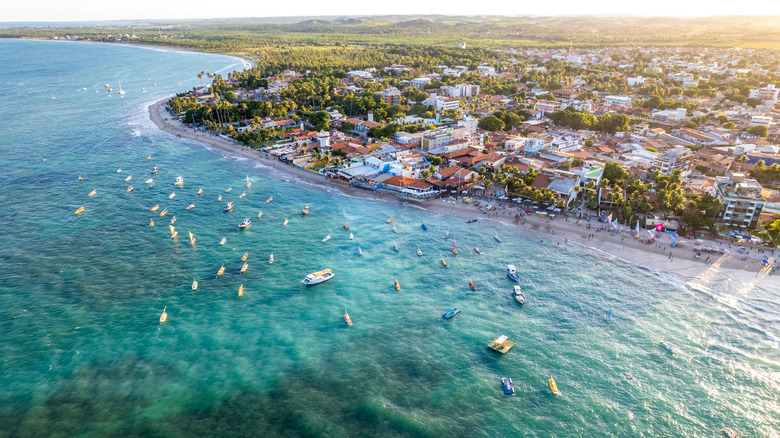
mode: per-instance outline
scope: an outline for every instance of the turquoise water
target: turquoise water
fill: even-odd
[[[557,246],[546,237],[540,237],[379,201],[360,200],[291,180],[272,169],[182,141],[151,127],[145,106],[167,94],[199,85],[199,71],[230,71],[241,66],[235,58],[95,44],[0,40],[0,54],[7,64],[0,74],[5,104],[0,109],[0,205],[0,436],[646,436],[719,436],[721,427],[730,427],[743,436],[776,436],[780,425],[779,297],[776,278],[703,277],[695,286],[583,248]],[[528,302],[522,309],[512,300],[504,266],[517,265]],[[337,274],[331,281],[303,290],[299,282],[306,274],[327,267]],[[486,351],[486,343],[503,333],[519,343],[505,356]],[[518,394],[504,396],[499,377],[512,377]],[[171,241],[167,223],[175,214],[180,238]],[[107,97],[105,82],[117,90],[119,80],[127,95]],[[460,255],[452,255],[445,231],[457,238]],[[455,306],[464,313],[446,322],[440,315]],[[681,353],[672,356],[657,344],[663,338]],[[240,231],[235,227],[245,216],[254,219],[251,229]],[[554,396],[546,383],[554,376],[562,394]],[[155,203],[170,213],[164,218],[148,211]],[[241,256],[248,251],[248,272],[240,274]],[[348,327],[342,318],[346,307],[355,325]],[[198,239],[194,248],[186,243],[188,230]],[[158,316],[167,305],[168,321],[161,325]],[[237,202],[234,212],[221,211],[230,200]],[[173,187],[175,176],[184,176],[184,187]],[[624,381],[625,371],[634,374],[634,384]],[[298,214],[307,204],[312,212],[305,218]],[[242,200],[247,175],[253,183]],[[82,204],[87,211],[79,217],[72,213]],[[384,220],[394,216],[397,233]],[[223,263],[227,272],[217,279],[215,274]],[[191,292],[193,278],[200,282],[198,292]],[[155,188],[142,184],[153,176]],[[355,240],[341,226],[351,226]],[[478,291],[467,288],[471,277]]]

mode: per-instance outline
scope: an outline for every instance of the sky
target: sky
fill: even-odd
[[[420,14],[467,15],[581,15],[592,14],[674,16],[686,17],[720,15],[780,15],[780,0],[755,0],[747,3],[725,0],[706,2],[699,0],[655,0],[651,2],[624,0],[556,0],[552,1],[520,0],[493,0],[488,2],[440,0],[395,0],[391,1],[341,0],[334,2],[318,0],[299,0],[295,2],[286,2],[273,0],[233,0],[226,2],[215,2],[211,0],[135,0],[127,2],[108,2],[104,0],[29,0],[6,2],[0,14],[0,22],[46,22],[207,18],[345,15],[397,15]]]

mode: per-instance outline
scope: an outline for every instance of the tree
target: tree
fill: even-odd
[[[768,134],[768,130],[767,126],[763,125],[757,125],[749,128],[747,132],[751,134],[760,136],[761,137],[766,137]]]
[[[492,115],[488,115],[480,120],[478,124],[479,128],[491,131],[504,130],[504,122],[496,117]]]
[[[623,180],[627,176],[627,172],[617,163],[605,163],[604,170],[602,178],[611,181],[617,182]]]
[[[747,98],[745,102],[750,106],[754,108],[759,105],[763,104],[763,102],[761,99],[757,98]]]

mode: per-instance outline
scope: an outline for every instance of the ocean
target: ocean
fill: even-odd
[[[156,129],[148,119],[147,105],[168,95],[206,83],[196,77],[201,71],[227,73],[243,66],[233,57],[103,44],[45,41],[0,40],[2,102],[0,117],[0,329],[0,437],[195,436],[344,436],[715,437],[726,426],[745,437],[776,437],[780,428],[780,304],[776,277],[751,280],[752,275],[712,274],[691,282],[586,248],[558,244],[550,237],[447,215],[390,202],[347,197],[335,184],[323,190],[265,166],[174,137]],[[506,265],[517,265],[527,302],[523,307],[513,300]],[[333,280],[304,289],[300,282],[305,275],[327,267],[335,273]],[[487,350],[486,345],[501,334],[518,342],[506,356]],[[500,378],[512,377],[517,394],[504,395]],[[457,306],[463,313],[448,321],[441,314]],[[179,238],[171,240],[168,223],[174,215]],[[247,216],[254,221],[249,230],[236,227]],[[553,395],[547,383],[554,377],[561,394]],[[673,356],[658,344],[663,339],[677,351]],[[355,324],[347,327],[343,317],[346,308]],[[233,212],[222,212],[227,201],[235,201]],[[451,253],[452,237],[456,238],[459,254]],[[164,325],[158,321],[164,308],[169,316]],[[246,251],[248,271],[239,272]],[[198,240],[189,246],[187,231]],[[172,185],[182,175],[184,186]]]

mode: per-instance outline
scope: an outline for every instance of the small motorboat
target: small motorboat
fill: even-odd
[[[74,213],[77,215],[78,215],[82,214],[85,210],[84,206],[80,206]]]
[[[244,263],[241,268],[240,271],[242,273],[246,272],[248,268],[248,263]]]
[[[234,207],[234,202],[231,201],[227,203],[226,207],[224,207],[223,211],[226,212],[232,211]]]
[[[350,230],[350,227],[348,225],[344,224],[343,223],[343,228],[347,230]]]
[[[159,215],[159,216],[163,216],[167,215],[167,209],[164,209]]]
[[[156,205],[152,207],[150,211],[152,212],[156,212],[159,208],[159,205]]]
[[[395,219],[391,217],[392,218],[387,219],[386,222],[386,223],[390,223]]]
[[[237,226],[241,229],[245,229],[250,227],[251,225],[251,220],[248,218],[244,218],[244,220]]]
[[[146,183],[144,184],[152,184],[154,182],[152,178],[150,178],[144,182]]]
[[[91,191],[88,195],[89,197],[93,197],[96,196],[96,190]]]
[[[423,223],[422,222],[421,227],[423,231],[427,231],[428,227]]]
[[[153,217],[150,221],[150,227],[153,227],[154,226],[154,222]]]
[[[502,241],[499,237],[498,235],[494,235],[493,238],[499,243],[503,242]]]
[[[518,273],[517,275],[516,269],[514,265],[508,265],[507,268],[507,274],[511,279],[515,281],[520,281],[520,277]]]
[[[525,298],[523,294],[519,285],[515,285],[514,287],[513,285],[513,289],[512,293],[515,300],[522,305],[525,303]]]
[[[301,282],[305,285],[313,285],[321,283],[330,279],[336,275],[329,269],[323,269],[325,270],[318,271],[310,274],[305,277]]]
[[[443,318],[447,319],[451,319],[452,317],[456,316],[462,312],[457,308],[455,308],[443,314]]]
[[[244,289],[243,288],[243,284],[241,284],[238,290],[238,295],[239,297],[243,296]]]
[[[400,291],[400,285],[398,281],[397,282],[397,278],[394,282],[394,286],[397,291]]]
[[[196,291],[198,287],[198,283],[195,279],[192,284],[192,286],[191,286],[193,291]]]
[[[258,214],[257,217],[257,219],[260,219],[263,215],[262,209]]]
[[[483,254],[483,252],[477,247],[474,248],[474,249],[477,254]]]
[[[309,213],[309,206],[306,206],[300,213],[301,216],[308,215]]]
[[[132,191],[133,190],[133,186],[131,185],[125,190],[128,192]]]
[[[224,272],[225,270],[224,263],[219,270],[218,269],[217,276],[221,276]]]
[[[397,227],[396,229],[395,225],[393,225],[392,230],[394,233],[397,233]]]
[[[152,174],[157,174],[158,172],[158,167],[153,167],[153,169],[149,172]]]
[[[351,325],[352,327],[353,323],[349,315],[348,314],[346,307],[345,310],[344,318],[346,322],[350,327]]]
[[[468,220],[467,223],[474,223],[478,221],[477,219],[470,219],[472,220]]]
[[[730,438],[738,438],[738,435],[732,430],[728,428],[721,429],[725,435]]]
[[[328,235],[324,238],[323,237],[322,242],[326,242],[331,239],[331,235],[330,234]]]
[[[558,395],[559,393],[559,391],[556,383],[554,379],[552,378],[549,379],[549,384],[551,389],[554,394]]]
[[[273,196],[272,196],[268,198],[265,202],[267,204],[273,201]]]
[[[132,176],[127,176],[129,177],[125,178],[125,181],[128,182],[132,180]]]
[[[197,193],[198,195],[202,195],[203,191],[201,187]]]
[[[449,266],[448,265],[446,261],[445,261],[443,257],[441,257],[440,260],[441,264],[445,267]]]
[[[238,198],[240,199],[245,197],[246,196],[246,192],[242,192],[241,196],[240,194]]]
[[[194,208],[195,206],[195,204],[191,204],[185,208],[187,209],[185,210],[190,210]]]
[[[354,236],[353,233],[350,233],[349,238],[349,240],[354,240]]]
[[[228,187],[225,191],[227,193],[231,192],[232,191],[232,187]]]
[[[273,253],[271,253],[269,259],[269,264],[273,264],[274,262],[274,258]]]
[[[116,173],[121,173],[122,171],[122,169],[120,168],[118,169],[117,169]]]
[[[169,195],[169,199],[173,199],[176,195],[176,194],[177,193],[173,192]]]
[[[358,252],[359,256],[363,256],[363,253],[361,248],[359,246],[358,248]]]
[[[606,316],[607,319],[612,319],[613,314],[613,310],[611,309],[609,309]]]
[[[285,221],[283,222],[283,226],[287,226],[288,224],[288,218],[285,218]]]
[[[470,288],[473,290],[476,290],[476,288],[472,280],[470,279],[468,283]]]
[[[219,245],[224,246],[226,242],[226,237],[224,237],[220,240]]]
[[[423,255],[422,251],[418,248],[417,250],[417,254],[418,256],[422,256]]]
[[[513,395],[516,393],[515,392],[511,378],[502,378],[502,383],[503,389],[505,394]]]
[[[218,201],[222,201],[222,196],[221,193],[218,197]]]
[[[167,306],[165,306],[163,311],[160,317],[160,322],[161,324],[166,322],[167,320],[168,315],[166,311],[167,310]]]
[[[245,261],[248,257],[248,252],[244,252],[246,253],[241,257],[241,261]]]
[[[399,252],[399,248],[396,242],[394,242],[394,250],[397,252]]]
[[[173,216],[170,222],[170,226],[171,225],[175,224],[176,220],[176,216]]]
[[[183,179],[181,176],[177,176],[174,182],[174,185],[177,186],[182,186],[183,184]]]
[[[154,187],[155,185],[153,182],[149,184],[148,188],[150,189]]]
[[[632,383],[633,378],[632,374],[627,372],[628,373],[624,373],[625,378],[628,382],[629,384]]]
[[[669,345],[664,341],[660,341],[660,345],[670,352],[671,354],[675,354],[675,350]]]

